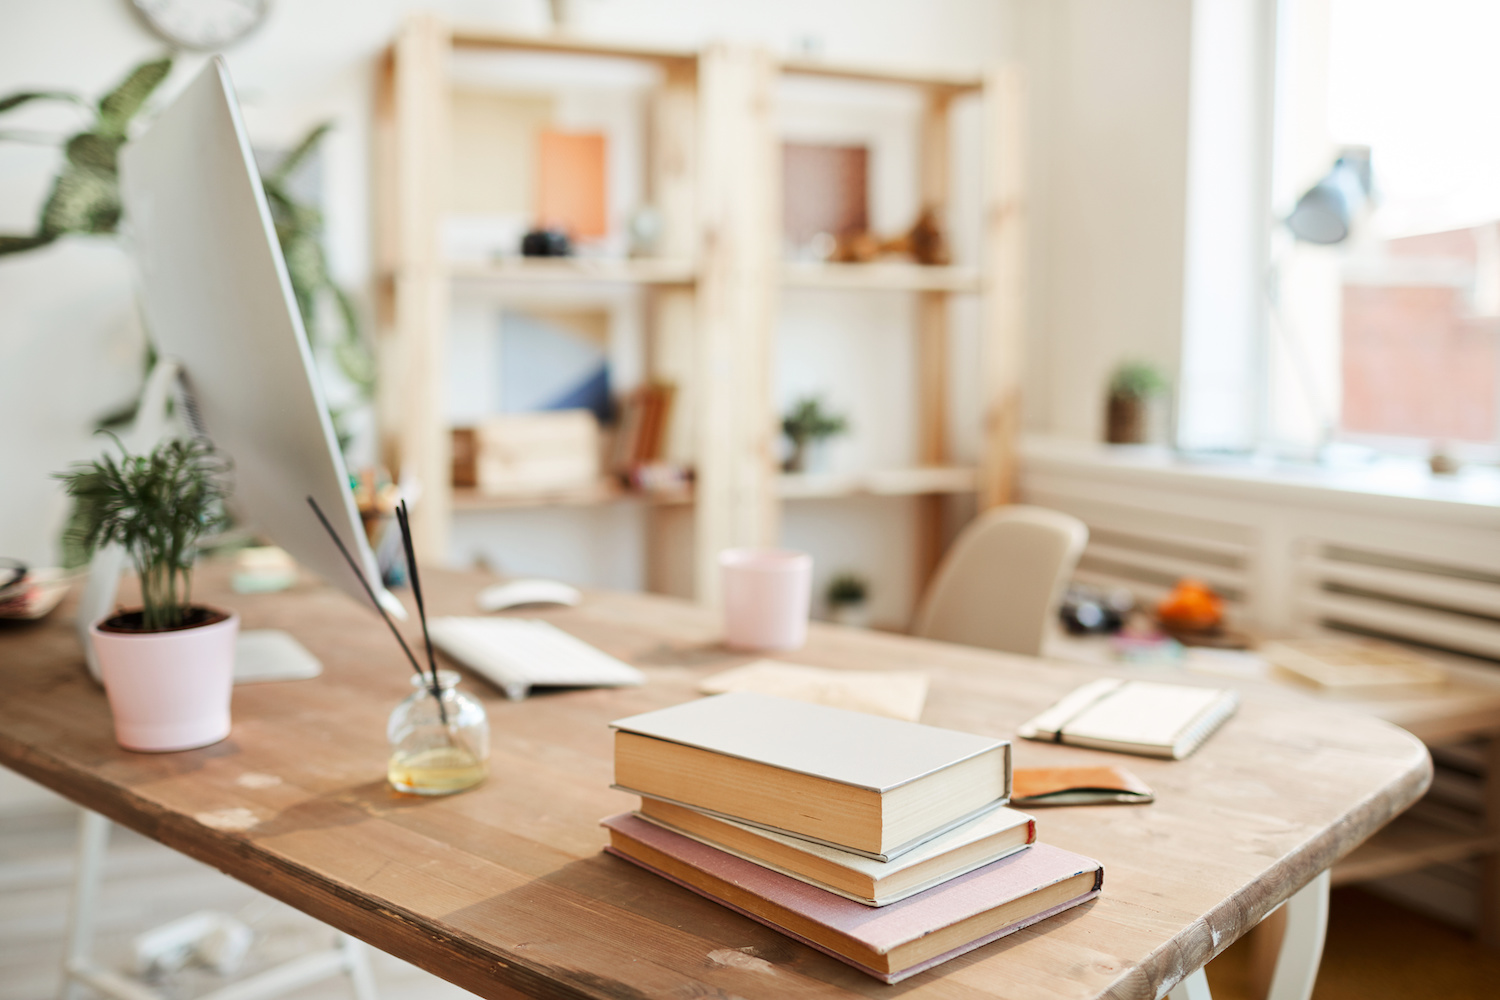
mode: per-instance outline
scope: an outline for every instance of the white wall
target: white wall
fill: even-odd
[[[1030,88],[1029,212],[1031,227],[1027,373],[1024,387],[1027,429],[1095,441],[1102,435],[1104,392],[1110,371],[1122,360],[1142,357],[1176,377],[1182,325],[1192,0],[1029,0],[1021,8],[1020,24]]]

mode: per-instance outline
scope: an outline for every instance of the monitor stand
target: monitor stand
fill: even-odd
[[[234,676],[235,684],[312,678],[322,673],[322,663],[286,631],[272,629],[240,630],[236,644]],[[136,454],[154,447],[166,430],[169,400],[176,397],[179,411],[195,433],[203,433],[187,386],[181,376],[181,365],[172,358],[158,359],[145,383],[133,428],[124,442],[128,450]],[[109,615],[114,607],[119,581],[127,562],[127,552],[116,544],[98,550],[90,562],[87,581],[77,609],[76,628],[85,652],[89,674],[102,684],[102,675],[89,633],[91,625]]]

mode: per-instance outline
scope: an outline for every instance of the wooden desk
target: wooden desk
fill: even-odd
[[[714,617],[687,603],[641,595],[593,594],[582,608],[541,615],[648,672],[645,688],[546,695],[507,703],[477,681],[494,727],[492,777],[481,789],[444,800],[395,796],[384,783],[385,715],[408,690],[407,673],[378,620],[339,593],[311,584],[282,595],[229,598],[250,627],[287,627],[323,660],[327,672],[316,680],[237,688],[232,737],[211,748],[167,755],[137,755],[114,746],[104,694],[88,680],[65,613],[37,626],[0,629],[0,762],[87,806],[482,996],[829,998],[846,996],[960,998],[1155,997],[1220,952],[1278,904],[1417,799],[1431,778],[1430,760],[1420,741],[1391,725],[1263,691],[1249,694],[1238,716],[1187,762],[1127,761],[1159,794],[1154,806],[1052,809],[1038,813],[1042,839],[1102,860],[1107,874],[1102,897],[892,988],[606,854],[598,818],[631,808],[633,799],[611,789],[611,719],[690,699],[699,677],[746,661],[719,648]],[[926,669],[933,678],[925,722],[1003,736],[1066,690],[1103,672],[886,635],[815,626],[797,662],[861,668]],[[1068,765],[1122,758],[1074,748],[1019,742],[1014,755],[1019,766]],[[439,613],[468,613],[481,577],[433,573],[433,604]],[[212,571],[202,571],[199,594],[213,601]]]
[[[1398,725],[1435,750],[1465,741],[1483,737],[1482,749],[1463,748],[1464,755],[1481,757],[1468,763],[1482,772],[1474,815],[1455,814],[1453,809],[1424,800],[1339,863],[1332,871],[1333,885],[1349,884],[1416,871],[1437,864],[1482,859],[1476,936],[1489,947],[1500,949],[1500,682],[1494,672],[1449,658],[1442,660],[1451,677],[1447,684],[1430,688],[1413,688],[1379,697],[1350,697],[1320,691],[1282,676],[1266,663],[1257,677],[1221,681],[1245,691],[1255,690],[1295,696],[1310,703],[1371,716]],[[1175,675],[1157,668],[1115,663],[1108,641],[1100,637],[1057,636],[1048,644],[1048,657],[1112,669],[1120,675],[1172,680]],[[1212,682],[1206,675],[1189,673],[1201,683]]]

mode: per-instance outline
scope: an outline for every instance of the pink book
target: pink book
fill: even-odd
[[[1102,886],[1103,868],[1097,861],[1040,843],[913,896],[875,909],[768,869],[625,813],[601,821],[612,837],[608,851],[841,960],[886,983],[894,983],[1095,897]]]

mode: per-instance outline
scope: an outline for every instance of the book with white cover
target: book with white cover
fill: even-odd
[[[869,906],[883,907],[1029,847],[1036,839],[1036,820],[1027,814],[1001,806],[934,838],[887,863],[828,846],[647,798],[636,815],[642,819],[786,875]]]
[[[1105,678],[1082,686],[1019,728],[1020,737],[1178,760],[1189,756],[1236,711],[1240,699],[1234,690]]]
[[[1006,801],[1010,788],[1010,745],[1004,740],[748,692],[737,691],[615,721],[615,787],[823,843],[886,861]]]

